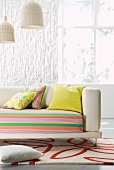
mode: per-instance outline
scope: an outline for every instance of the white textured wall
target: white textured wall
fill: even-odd
[[[9,22],[13,24],[15,31],[15,38],[16,42],[13,44],[0,44],[0,86],[15,86],[34,85],[40,83],[45,83],[50,84],[57,81],[57,47],[56,42],[57,44],[57,26],[56,28],[57,20],[57,1],[51,0],[47,0],[37,1],[42,5],[44,18],[44,23],[45,27],[44,30],[28,30],[20,28],[20,15],[23,4],[28,1],[26,0],[6,0],[7,14]],[[4,6],[3,0],[0,0],[0,22],[3,20]]]

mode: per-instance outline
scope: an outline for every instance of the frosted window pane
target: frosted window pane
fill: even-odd
[[[64,27],[72,27],[77,26],[88,25],[92,25],[92,0],[65,0],[64,9]]]
[[[101,0],[100,3],[100,9],[99,18],[98,22],[99,20],[99,25],[110,26],[112,26],[113,25],[114,27],[114,0]]]
[[[97,77],[96,78],[97,80],[95,81],[100,82],[104,83],[109,82],[109,83],[114,82],[114,29],[100,29],[97,31],[97,35],[96,50],[96,73]]]
[[[63,4],[61,0],[59,0],[58,7],[58,26],[62,26],[63,22]]]
[[[66,32],[64,32],[64,52],[63,61],[64,65],[63,70],[63,79],[65,83],[71,83],[75,84],[76,83],[89,82],[93,82],[94,62],[93,56],[94,51],[93,42],[93,33],[91,29],[66,29]]]

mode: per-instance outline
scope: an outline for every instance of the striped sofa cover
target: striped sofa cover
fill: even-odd
[[[18,110],[6,109],[0,109],[0,132],[83,132],[83,117],[81,114],[74,112],[70,111],[56,110],[49,110],[43,109],[39,110],[31,109]]]

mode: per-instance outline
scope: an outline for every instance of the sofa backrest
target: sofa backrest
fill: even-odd
[[[22,92],[25,87],[0,87],[0,107],[2,107],[4,103],[5,103],[12,97],[17,93],[20,92]],[[44,95],[43,104],[42,108],[44,108],[48,107],[51,101],[53,94],[53,86],[47,86],[46,84],[46,90]],[[36,85],[35,88],[37,87]]]
[[[24,89],[21,87],[0,87],[0,107],[4,105],[3,104],[7,102],[10,98],[18,92],[22,91]]]

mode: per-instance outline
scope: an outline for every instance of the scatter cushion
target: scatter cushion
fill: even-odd
[[[74,87],[64,86],[57,84],[54,85],[54,90],[53,97],[49,106],[47,109],[50,110],[58,109],[61,110],[68,110],[75,111],[81,113],[82,113],[82,103],[81,101],[82,91],[85,86],[81,87]]]
[[[20,110],[26,108],[28,104],[29,105],[30,104],[33,99],[34,99],[37,94],[37,92],[20,92],[15,95],[7,102],[2,106],[2,108],[7,109],[16,109]]]
[[[41,152],[34,149],[30,147],[22,145],[9,145],[5,146],[1,146],[0,149],[0,162],[3,163],[12,163],[17,162],[30,160],[37,159],[43,156],[43,152],[42,154]]]
[[[35,88],[29,88],[29,87],[24,89],[24,92],[36,92],[37,94],[33,101],[30,103],[29,108],[37,109],[41,109],[43,101],[45,91],[46,87],[47,86],[41,86],[43,87]]]

